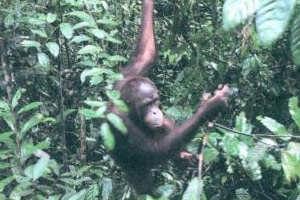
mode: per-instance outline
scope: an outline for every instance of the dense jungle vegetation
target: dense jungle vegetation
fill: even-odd
[[[182,122],[194,113],[204,92],[212,92],[221,84],[228,83],[235,93],[231,98],[225,112],[219,114],[212,125],[199,128],[197,135],[187,147],[189,151],[198,155],[200,159],[195,163],[188,163],[175,159],[154,170],[157,189],[161,194],[160,200],[207,200],[300,200],[300,111],[298,98],[300,94],[300,0],[155,0],[155,28],[157,43],[159,49],[158,60],[151,74],[151,78],[158,87],[164,112],[178,123]],[[127,184],[123,173],[110,157],[109,152],[115,145],[114,137],[109,128],[101,128],[101,123],[109,119],[118,129],[125,125],[118,119],[107,117],[107,102],[111,101],[124,108],[124,103],[119,98],[119,94],[111,90],[114,81],[120,79],[119,69],[128,62],[139,31],[141,11],[141,0],[0,0],[0,199],[67,200],[95,199],[110,200],[122,200],[137,199]],[[150,195],[138,198],[153,199]]]

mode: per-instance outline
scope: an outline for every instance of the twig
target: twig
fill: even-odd
[[[81,126],[80,143],[80,160],[82,164],[85,164],[86,162],[86,151],[87,147],[86,142],[86,121],[84,116],[83,115],[79,115],[81,116]]]

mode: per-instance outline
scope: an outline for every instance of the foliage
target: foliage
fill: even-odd
[[[151,78],[160,89],[164,112],[179,123],[191,116],[199,105],[199,100],[204,91],[212,91],[221,83],[229,83],[237,92],[225,112],[217,118],[214,130],[201,127],[197,136],[186,148],[193,153],[199,153],[204,132],[209,132],[208,142],[204,148],[204,166],[199,179],[198,168],[174,159],[164,168],[160,167],[154,170],[160,200],[175,199],[275,199],[297,200],[300,196],[300,154],[299,134],[300,130],[299,83],[300,48],[299,29],[300,25],[299,2],[295,0],[241,0],[211,1],[189,0],[177,1],[163,0],[155,2],[155,19],[157,43],[160,49],[159,64],[155,65]],[[117,129],[124,134],[130,134],[118,116],[106,111],[111,101],[124,112],[128,110],[119,93],[113,90],[113,83],[122,78],[118,70],[120,65],[125,65],[138,33],[141,5],[141,1],[85,0],[1,0],[0,5],[0,192],[0,199],[104,199],[137,199],[127,184],[124,177],[107,152],[113,150],[116,144],[112,130]],[[138,198],[155,199],[148,196]]]

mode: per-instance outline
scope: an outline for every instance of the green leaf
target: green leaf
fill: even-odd
[[[124,57],[117,55],[114,56],[112,56],[108,57],[108,60],[113,61],[118,61],[116,62],[120,61],[123,62],[128,60]]]
[[[91,38],[89,36],[83,35],[77,35],[79,36],[74,36],[70,42],[71,43],[78,43],[76,44],[87,41],[91,41]]]
[[[52,22],[56,21],[57,15],[56,14],[48,13],[47,16],[47,22],[50,23],[54,23]]]
[[[89,119],[94,118],[102,118],[104,117],[104,113],[106,110],[106,106],[105,107],[104,105],[102,109],[104,110],[98,111],[99,110],[95,111],[91,109],[85,109],[87,108],[81,109],[79,111],[79,113],[83,115]]]
[[[73,26],[73,30],[81,29],[89,27],[87,28],[89,28],[94,26],[88,22],[85,21],[83,22],[78,23]]]
[[[202,188],[203,186],[199,179],[197,178],[195,178],[190,181],[186,190],[184,193],[182,200],[198,200],[202,192]]]
[[[107,41],[117,44],[121,44],[123,43],[119,40],[108,35],[107,36],[105,39]]]
[[[72,38],[73,34],[73,29],[71,24],[69,23],[61,23],[60,25],[60,29],[63,35],[68,39]]]
[[[11,163],[6,163],[8,162],[4,163],[0,162],[0,170],[6,169],[12,167],[10,164]],[[1,186],[0,185],[0,187],[1,187]],[[1,199],[1,198],[0,197],[0,199]]]
[[[114,100],[120,99],[120,92],[115,90],[108,90],[107,89],[106,94],[109,98],[109,99]]]
[[[21,99],[22,94],[26,92],[26,89],[22,88],[19,88],[15,94],[12,100],[12,107],[14,108],[18,105],[19,101],[20,97]]]
[[[7,185],[8,185],[15,179],[14,176],[10,176],[10,177],[5,178],[0,181],[0,192],[1,194]]]
[[[24,47],[28,47],[26,48],[32,47],[36,47],[37,48],[41,46],[41,44],[39,42],[30,40],[25,40],[21,42],[21,45]]]
[[[25,106],[18,111],[18,114],[20,114],[24,112],[27,112],[38,107],[44,103],[41,102],[33,102]]]
[[[85,199],[86,193],[87,192],[86,189],[84,189],[74,195],[70,198],[68,199],[71,200],[81,200]]]
[[[224,151],[228,154],[232,156],[237,156],[239,153],[239,141],[234,134],[228,133],[226,133],[222,140],[221,144]]]
[[[35,115],[28,120],[22,127],[21,132],[23,134],[25,133],[30,129],[35,126],[44,121],[45,117],[44,119],[43,115],[39,114],[37,114]]]
[[[96,54],[101,52],[102,50],[99,46],[91,45],[87,45],[85,46],[78,51],[79,54]]]
[[[6,142],[11,140],[10,137],[10,136],[14,134],[13,132],[4,132],[6,133],[2,133],[0,136],[0,142]]]
[[[49,50],[51,54],[55,57],[57,57],[59,53],[59,47],[57,43],[53,42],[49,42],[45,44],[47,45],[46,46]]]
[[[248,18],[254,14],[259,7],[260,5],[259,0],[226,0],[223,7],[223,26],[225,30],[227,30],[235,27],[241,23],[245,22]]]
[[[129,111],[129,110],[126,104],[123,100],[118,99],[114,99],[116,100],[113,100],[113,104],[118,108],[124,113],[128,113]]]
[[[92,107],[100,107],[108,105],[107,104],[107,102],[99,101],[85,100],[84,103]]]
[[[103,197],[100,199],[105,200],[109,200],[112,194],[113,188],[113,183],[112,179],[108,178],[104,178],[104,180],[103,178],[100,184],[102,189],[101,197]]]
[[[27,167],[24,172],[26,176],[34,180],[34,181],[41,177],[47,170],[48,165],[50,158],[48,154],[44,153],[43,154],[36,164]]]
[[[279,38],[286,29],[289,23],[291,17],[293,13],[297,0],[264,0],[260,8],[257,12],[256,17],[256,27],[258,34],[258,36],[262,44],[266,46],[269,46]]]
[[[260,116],[256,118],[267,128],[273,133],[280,136],[291,136],[291,135],[285,127],[285,126],[279,123],[275,120],[271,118],[267,117],[262,117]],[[282,140],[290,140],[290,137],[281,137]]]
[[[84,12],[80,11],[74,11],[72,12],[71,12],[65,15],[67,15],[74,16],[79,18],[83,21],[85,21],[91,24],[91,25],[95,25],[95,22],[92,16]]]
[[[282,165],[285,176],[288,181],[296,180],[298,178],[299,180],[300,176],[300,145],[299,143],[291,142],[288,145],[287,150],[283,150],[282,153]]]
[[[37,25],[41,25],[45,24],[46,21],[44,19],[34,18],[29,18],[28,21],[29,24]]]
[[[251,197],[246,189],[240,188],[241,189],[236,189],[235,192],[238,199],[239,200],[249,200],[253,199]]]
[[[37,180],[39,178],[46,172],[48,165],[49,159],[49,155],[46,154],[42,156],[34,166],[33,173],[33,180]]]
[[[113,113],[109,113],[107,116],[108,121],[118,130],[123,134],[125,134],[123,135],[127,134],[127,129],[124,123],[123,124],[123,120],[117,115]]]
[[[299,101],[297,97],[293,97],[289,99],[289,110],[292,117],[292,118],[298,127],[299,131],[300,129],[300,108],[298,106]]]
[[[108,35],[105,31],[97,29],[91,29],[90,31],[93,35],[99,39],[102,39]]]
[[[9,106],[7,102],[5,101],[0,100],[0,108],[4,110],[5,111],[9,111]],[[1,110],[0,109],[0,111],[1,111]]]
[[[298,6],[297,13],[297,14],[294,20],[291,31],[291,48],[294,61],[297,66],[300,66],[300,32],[300,6]]]
[[[113,73],[112,72],[110,69],[104,68],[95,68],[91,69],[87,69],[82,72],[80,78],[82,83],[84,83],[86,79],[86,77],[90,76],[94,76],[106,73],[109,74]]]
[[[102,24],[108,25],[111,26],[116,26],[120,24],[121,23],[110,19],[101,19],[96,22],[98,22]]]
[[[10,14],[8,14],[4,19],[4,24],[5,28],[7,28],[15,23],[14,17]]]
[[[48,56],[44,53],[39,53],[37,54],[38,60],[39,62],[42,67],[48,68],[50,65],[50,60]]]
[[[114,149],[115,145],[115,138],[110,128],[108,123],[102,123],[101,127],[101,131],[100,133],[107,151],[112,151]]]
[[[32,33],[44,38],[47,38],[47,34],[46,33],[43,29],[41,30],[31,29],[31,31]]]

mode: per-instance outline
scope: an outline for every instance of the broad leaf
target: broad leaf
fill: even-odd
[[[40,30],[31,29],[31,31],[32,33],[44,38],[47,38],[47,35],[44,29]]]
[[[39,178],[46,172],[48,165],[49,159],[49,155],[45,154],[46,155],[42,156],[34,166],[33,171],[33,180],[37,180]]]
[[[291,136],[291,135],[285,127],[285,126],[279,123],[275,120],[271,118],[267,117],[262,117],[260,116],[256,118],[267,128],[273,133],[279,136],[285,136],[280,138],[283,140],[290,140],[290,137],[285,137],[287,136]]]
[[[300,179],[300,144],[298,143],[292,142],[288,144],[287,150],[282,150],[282,165],[285,175],[286,179],[289,181],[296,180],[296,178]]]
[[[56,14],[48,13],[47,16],[47,22],[52,23],[56,20],[57,16]]]
[[[38,114],[36,115],[35,115],[28,120],[22,127],[21,132],[23,134],[27,132],[28,130],[42,122],[43,122],[44,118],[43,115],[39,114]]]
[[[105,178],[102,180],[101,181],[102,195],[101,193],[102,198],[100,199],[105,200],[109,200],[111,195],[112,195],[113,187],[113,183],[111,179],[109,178]]]
[[[18,111],[18,114],[22,114],[21,113],[29,111],[38,107],[44,103],[41,102],[33,102],[25,106]]]
[[[0,112],[2,108],[4,111],[9,111],[9,106],[7,102],[5,101],[0,100]]]
[[[200,196],[202,192],[203,186],[199,179],[197,177],[195,178],[190,181],[186,190],[184,193],[182,200],[199,200],[200,198]]]
[[[103,39],[104,37],[108,35],[105,31],[97,29],[91,29],[90,31],[93,35],[99,39]]]
[[[264,0],[260,1],[263,2],[260,8],[257,12],[256,19],[256,26],[259,38],[262,44],[266,46],[269,46],[279,38],[288,26],[290,19],[293,13],[294,8],[297,0]]]
[[[107,116],[108,121],[118,130],[123,134],[127,134],[127,128],[124,123],[122,119],[117,115],[113,113],[109,113]]]
[[[92,16],[84,12],[80,11],[75,11],[71,12],[65,15],[69,15],[74,16],[79,18],[83,21],[85,21],[91,24],[91,25],[95,25],[95,22]]]
[[[30,40],[25,40],[21,42],[21,45],[24,47],[28,47],[26,48],[32,47],[36,47],[37,48],[41,46],[41,44],[39,42]]]
[[[291,48],[293,56],[294,61],[296,65],[300,66],[300,6],[299,5],[297,11],[298,11],[293,23],[292,27],[291,36]]]
[[[108,151],[112,151],[114,149],[115,145],[115,138],[110,128],[108,123],[103,123],[101,126],[101,136],[103,140],[105,146],[107,150]]]
[[[69,23],[61,23],[60,25],[60,29],[63,35],[68,39],[72,38],[73,34],[73,29],[71,24]]]
[[[70,198],[68,199],[71,200],[81,200],[85,199],[86,193],[87,192],[86,189],[84,189],[74,195]]]
[[[86,45],[86,46],[82,48],[77,52],[80,54],[96,54],[101,52],[102,50],[99,46],[91,45]]]
[[[59,53],[59,47],[57,43],[53,42],[48,42],[46,45],[46,46],[50,52],[54,57],[57,57]]]
[[[79,43],[87,41],[91,41],[91,38],[89,36],[83,35],[77,35],[79,36],[74,36],[70,42],[71,43]]]
[[[48,56],[44,53],[38,53],[37,56],[38,56],[38,60],[41,66],[47,68],[50,66],[50,60]]]
[[[12,176],[8,176],[10,177],[5,178],[0,181],[0,193],[2,193],[6,186],[10,184],[15,178]]]
[[[19,88],[15,94],[12,100],[12,107],[14,108],[18,105],[19,101],[19,100],[24,92],[26,92],[26,89],[22,88]]]
[[[260,5],[260,0],[226,0],[223,9],[223,21],[224,29],[230,29],[235,27],[241,23],[245,22],[248,18],[254,14],[259,7]]]
[[[289,99],[289,109],[291,110],[289,110],[292,117],[292,118],[298,127],[299,131],[300,129],[300,108],[298,106],[299,101],[297,97],[293,97]]]
[[[89,100],[85,100],[84,103],[92,107],[101,107],[107,105],[107,102],[101,101],[95,101]]]

